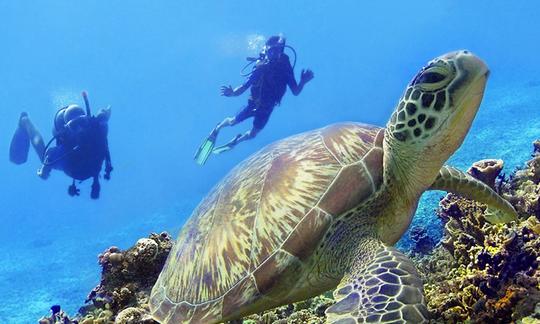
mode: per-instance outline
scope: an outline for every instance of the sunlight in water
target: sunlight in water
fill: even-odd
[[[220,39],[218,44],[220,53],[227,56],[243,56],[247,55],[252,56],[258,55],[262,48],[267,37],[259,33],[249,33],[251,34],[243,35],[233,34],[225,35]]]

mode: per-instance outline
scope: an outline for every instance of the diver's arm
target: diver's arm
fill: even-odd
[[[239,86],[234,89],[229,85],[230,86],[222,86],[221,89],[221,95],[224,96],[230,97],[234,96],[238,96],[244,93],[246,90],[250,88],[254,81],[254,80],[258,79],[260,74],[256,68],[250,75],[247,81],[243,84]]]
[[[291,90],[291,91],[295,96],[299,95],[302,91],[305,84],[311,80],[314,76],[313,72],[311,70],[307,69],[308,70],[302,70],[301,73],[300,81],[297,85],[293,72],[289,74],[288,85]]]
[[[230,97],[234,96],[238,96],[242,94],[250,87],[252,83],[252,79],[248,79],[245,83],[239,86],[234,89],[229,85],[230,86],[222,86],[221,89],[221,95],[224,96]]]

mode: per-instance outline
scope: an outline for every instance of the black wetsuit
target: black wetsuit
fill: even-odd
[[[110,157],[107,138],[108,128],[107,122],[101,121],[95,117],[84,117],[84,124],[81,131],[75,134],[67,130],[57,135],[56,146],[48,149],[45,155],[47,160],[54,163],[50,164],[52,168],[64,171],[68,176],[78,180],[85,180],[99,175],[104,161],[108,162]]]
[[[282,54],[279,58],[273,61],[264,61],[256,64],[250,77],[251,87],[251,94],[247,106],[242,109],[235,117],[237,123],[254,116],[253,127],[259,130],[263,129],[267,122],[275,106],[280,104],[282,98],[286,91],[290,78],[294,78],[293,71],[289,58],[286,54]]]

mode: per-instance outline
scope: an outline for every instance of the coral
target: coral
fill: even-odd
[[[476,163],[467,171],[475,177],[487,183],[512,204],[518,212],[518,221],[502,225],[492,225],[485,220],[487,206],[449,193],[440,201],[437,213],[444,223],[444,235],[440,245],[434,248],[434,240],[427,235],[426,227],[412,227],[410,237],[413,244],[411,254],[424,280],[425,298],[434,323],[463,322],[488,323],[534,323],[540,320],[540,224],[540,140],[534,143],[534,154],[524,167],[514,172],[507,178],[501,174],[503,162],[499,160],[484,160]],[[102,269],[101,283],[90,293],[87,301],[91,303],[81,308],[77,320],[84,324],[136,323],[155,324],[148,314],[148,301],[149,293],[159,274],[173,243],[167,232],[138,240],[134,246],[124,252],[113,245],[97,257]],[[230,323],[269,324],[302,323],[317,324],[325,322],[325,310],[334,302],[330,295],[326,294],[305,301],[283,306]],[[58,323],[54,316],[41,318],[40,323],[47,324]],[[66,318],[66,323],[71,323],[65,314],[57,312]]]
[[[169,234],[165,232],[159,234],[152,233],[148,238],[139,239],[134,246],[123,252],[117,246],[110,247],[98,256],[98,261],[102,268],[102,275],[100,284],[91,291],[86,301],[93,303],[80,309],[80,314],[86,318],[95,320],[99,318],[110,314],[106,321],[110,321],[115,318],[117,323],[135,323],[133,318],[140,318],[136,323],[155,323],[146,316],[148,309],[148,299],[149,293],[159,274],[171,249],[173,242]],[[139,312],[140,316],[135,315]],[[142,321],[144,317],[146,322]]]
[[[518,221],[510,224],[500,225],[489,224],[485,218],[485,205],[451,194],[441,200],[438,213],[445,223],[444,237],[440,246],[430,255],[414,259],[425,280],[424,290],[429,309],[435,322],[457,322],[468,321],[482,323],[490,322],[497,323],[514,322],[529,315],[531,320],[537,304],[540,300],[540,274],[537,270],[540,262],[540,223],[538,217],[538,191],[540,179],[540,141],[532,158],[523,169],[518,170],[507,179],[498,176],[501,170],[489,171],[490,176],[486,177],[478,166],[486,166],[485,160],[478,163],[470,169],[470,174],[488,183],[513,204],[519,215]],[[498,162],[484,168],[484,170],[503,163]]]
[[[409,235],[412,242],[411,249],[410,253],[417,254],[425,254],[433,250],[435,243],[434,239],[428,235],[426,228],[419,226],[414,226],[410,231]]]
[[[76,321],[72,321],[64,311],[62,311],[59,305],[55,305],[51,307],[51,316],[45,317],[40,318],[38,321],[39,324],[74,324],[78,323]]]
[[[283,306],[257,314],[246,317],[243,322],[245,324],[264,324],[268,323],[277,324],[321,324],[325,323],[325,310],[334,303],[334,301],[329,294],[326,294],[293,304]]]
[[[490,159],[480,160],[476,162],[466,171],[474,177],[480,180],[488,185],[492,188],[496,187],[495,186],[495,181],[503,168],[504,164],[502,160]]]
[[[150,324],[155,323],[145,310],[138,308],[133,307],[129,307],[118,313],[115,320],[115,324]]]

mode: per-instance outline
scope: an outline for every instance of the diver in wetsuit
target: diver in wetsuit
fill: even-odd
[[[110,108],[103,109],[92,117],[86,93],[82,92],[86,106],[86,110],[76,105],[70,105],[62,108],[56,113],[53,130],[53,139],[45,146],[42,136],[30,120],[27,113],[21,113],[18,127],[11,142],[10,151],[10,160],[16,164],[22,164],[26,162],[30,145],[31,143],[42,164],[37,173],[43,179],[47,179],[52,169],[60,170],[73,179],[73,183],[68,187],[68,193],[72,196],[79,195],[79,190],[75,185],[76,180],[82,181],[93,177],[91,198],[95,199],[99,198],[100,190],[99,176],[104,161],[105,163],[105,171],[104,178],[109,181],[112,168],[107,136],[108,132],[108,121],[111,113]],[[56,146],[50,146],[54,140]]]
[[[272,36],[267,40],[262,52],[246,82],[240,86],[234,89],[230,86],[221,86],[221,95],[229,97],[238,96],[250,89],[251,93],[246,106],[235,117],[227,117],[213,129],[210,135],[201,146],[195,156],[197,163],[204,164],[211,153],[218,154],[229,150],[241,142],[255,137],[265,126],[275,106],[280,104],[282,98],[288,86],[295,96],[301,93],[303,88],[314,76],[313,72],[309,69],[301,71],[300,82],[297,84],[289,58],[284,52],[286,46],[284,37]],[[239,134],[226,144],[216,148],[214,146],[219,130],[226,126],[233,126],[251,117],[253,118],[253,127],[243,134]]]

